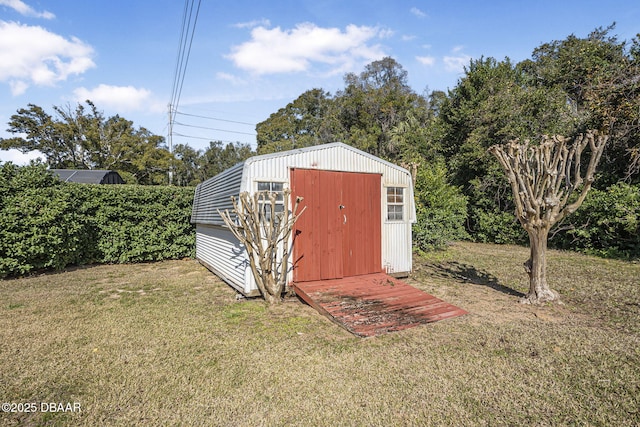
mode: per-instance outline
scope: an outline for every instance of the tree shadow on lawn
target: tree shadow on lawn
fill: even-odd
[[[437,276],[441,277],[488,287],[502,293],[521,298],[526,295],[500,283],[496,277],[484,271],[479,270],[472,266],[453,261],[442,264],[428,264],[429,269]]]

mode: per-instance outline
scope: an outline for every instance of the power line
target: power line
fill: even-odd
[[[174,133],[175,136],[179,136],[181,137],[197,139],[204,140],[213,141],[217,139],[211,138],[201,137],[189,135],[187,135],[179,133]]]
[[[198,0],[198,4],[193,19],[194,0],[191,0],[191,4],[189,8],[189,0],[185,0],[185,7],[183,12],[182,25],[177,59],[172,92],[170,103],[177,111],[186,74],[187,67],[193,40],[201,3],[201,0]]]
[[[255,123],[251,123],[231,120],[205,116],[192,114],[184,113],[179,111],[175,111],[175,114],[193,117],[207,119],[225,122],[239,124],[251,126],[256,126],[256,124]]]
[[[183,42],[185,38],[186,24],[187,20],[186,19],[188,3],[189,2],[185,1],[182,20],[182,25],[181,29],[175,68],[172,88],[170,100],[170,105],[173,104],[176,97],[178,85],[177,83],[182,69],[183,55]]]
[[[186,127],[202,129],[232,133],[245,135],[256,136],[256,133],[251,133],[238,131],[234,131],[216,128],[207,127],[188,124],[178,122],[174,122],[175,125],[185,126]]]
[[[174,109],[177,110],[180,100],[186,74],[187,67],[200,8],[201,0],[199,0],[194,14],[194,0],[191,1],[189,8],[189,0],[185,0],[185,6],[183,11],[182,26],[176,63],[176,67],[174,71],[174,78],[169,107],[168,139],[169,145],[169,151],[173,154],[173,124],[175,116]],[[169,176],[169,183],[172,185],[173,171],[170,167]]]
[[[257,123],[263,120],[262,116],[259,119],[252,115],[250,111],[243,110],[242,112],[235,111],[231,111],[226,108],[222,109],[213,107],[206,107],[202,105],[194,106],[196,105],[188,105],[180,112],[185,113],[186,110],[191,114],[198,114],[204,117],[225,117],[236,116],[235,120],[246,122],[250,122],[253,124]],[[215,100],[211,100],[210,103],[215,103]]]
[[[238,141],[223,140],[218,138],[213,138],[201,137],[189,135],[187,135],[179,133],[174,133],[175,137],[176,136],[195,139],[204,140],[211,142],[219,141],[222,142],[235,144],[238,143],[242,144],[246,144],[250,146],[256,144],[245,143]]]

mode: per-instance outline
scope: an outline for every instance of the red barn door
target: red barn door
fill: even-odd
[[[380,174],[353,173],[299,169],[292,169],[291,174],[292,198],[299,196],[305,198],[300,207],[306,206],[306,210],[299,218],[294,228],[294,281],[298,282],[338,278],[378,272],[382,271],[381,262],[381,247]]]

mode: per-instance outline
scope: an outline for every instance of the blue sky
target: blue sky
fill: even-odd
[[[187,143],[198,150],[207,146],[209,140],[236,141],[255,144],[255,126],[308,89],[321,88],[332,93],[344,87],[343,77],[346,72],[361,72],[366,64],[390,55],[404,67],[414,91],[453,89],[470,59],[485,56],[517,62],[530,57],[533,49],[546,42],[565,39],[571,33],[583,38],[595,28],[617,23],[615,33],[621,40],[631,40],[640,30],[640,2],[629,0],[446,1],[364,0],[215,1],[201,0],[199,12],[176,118],[173,143]],[[33,102],[52,114],[52,106],[73,107],[89,98],[108,116],[118,114],[159,135],[167,136],[168,111],[173,85],[185,2],[177,0],[0,0],[0,137],[12,136],[5,131],[11,115]],[[0,161],[23,163],[36,156],[0,150]]]

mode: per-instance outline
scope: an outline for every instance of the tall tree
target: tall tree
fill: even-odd
[[[200,161],[202,152],[191,147],[187,144],[176,144],[173,149],[174,159],[173,163],[174,179],[174,183],[179,186],[193,186],[203,181],[203,180],[200,174]]]
[[[595,178],[596,169],[609,136],[590,131],[576,137],[572,144],[568,144],[569,139],[558,136],[552,138],[544,137],[540,145],[532,145],[528,139],[521,143],[516,139],[505,145],[494,145],[489,150],[499,161],[511,185],[516,207],[515,212],[517,218],[528,234],[530,243],[530,258],[525,264],[525,268],[530,278],[530,289],[523,302],[538,303],[557,300],[559,295],[549,288],[546,277],[546,254],[549,231],[558,222],[578,209],[585,199]],[[583,164],[583,152],[587,145],[590,149],[587,165]]]
[[[349,73],[344,77],[346,88],[336,94],[336,99],[340,113],[340,120],[348,138],[350,144],[380,157],[392,160],[398,155],[394,150],[394,143],[392,139],[392,129],[400,123],[406,120],[408,112],[418,108],[427,109],[427,101],[424,97],[415,93],[408,84],[407,73],[397,61],[391,57],[387,57],[367,65],[361,74]]]
[[[534,50],[531,61],[523,61],[522,66],[532,78],[536,85],[550,89],[561,89],[566,95],[566,99],[581,120],[576,125],[581,132],[588,128],[608,129],[611,139],[603,158],[605,183],[611,183],[621,179],[638,181],[640,169],[640,111],[637,106],[640,102],[640,35],[629,42],[621,41],[611,34],[615,27],[615,23],[605,28],[597,28],[586,37],[582,38],[572,35],[563,40],[558,40],[543,44]]]
[[[514,138],[523,138],[529,135],[558,134],[571,133],[574,129],[570,124],[574,116],[570,108],[566,107],[566,95],[560,90],[553,91],[532,86],[530,77],[522,68],[512,63],[509,58],[499,62],[493,58],[482,58],[470,61],[464,76],[442,104],[440,117],[443,122],[445,134],[443,144],[444,152],[456,174],[456,184],[467,185],[471,180],[486,175],[493,163],[486,150],[492,145],[499,143],[505,143]]]
[[[442,126],[442,147],[455,185],[460,186],[468,197],[469,220],[468,225],[472,236],[480,241],[509,242],[519,241],[526,238],[513,217],[505,213],[514,207],[508,183],[495,159],[487,151],[491,145],[505,143],[514,138],[524,138],[532,134],[537,138],[545,134],[571,134],[573,130],[572,111],[566,104],[566,97],[561,90],[550,90],[531,86],[530,76],[507,58],[501,61],[491,58],[481,58],[470,62],[463,77],[442,104],[438,118]]]
[[[50,115],[37,105],[29,104],[28,108],[19,110],[10,120],[8,132],[19,136],[0,140],[0,148],[5,149],[16,148],[24,153],[37,150],[43,153],[47,164],[53,168],[96,169],[116,169],[132,181],[143,184],[153,184],[164,183],[164,176],[168,169],[171,156],[164,146],[164,138],[153,134],[143,127],[135,128],[132,122],[117,115],[108,118],[90,101],[86,101],[86,106],[79,103],[75,109],[54,106],[54,116]]]
[[[200,181],[210,178],[231,167],[238,163],[243,161],[255,154],[255,153],[248,144],[236,143],[228,143],[224,146],[222,141],[211,141],[208,148],[203,153],[199,160],[199,173]]]
[[[445,92],[437,91],[432,93],[426,98],[427,102],[407,111],[404,120],[397,123],[389,132],[390,139],[388,145],[388,157],[400,164],[411,169],[410,165],[418,165],[436,160],[442,160],[442,127],[437,120],[441,105],[446,96]]]
[[[43,153],[47,162],[50,166],[62,168],[71,167],[82,163],[76,145],[66,139],[62,128],[63,124],[55,120],[40,107],[30,103],[27,109],[19,109],[17,114],[12,116],[7,131],[14,134],[24,134],[24,136],[4,139],[0,138],[0,149],[17,149],[23,153],[37,150]]]
[[[336,135],[340,126],[335,119],[335,114],[332,114],[333,106],[333,101],[329,93],[317,88],[305,92],[285,107],[270,115],[268,119],[258,124],[256,128],[257,132],[258,152],[262,154],[286,150],[336,141]]]

